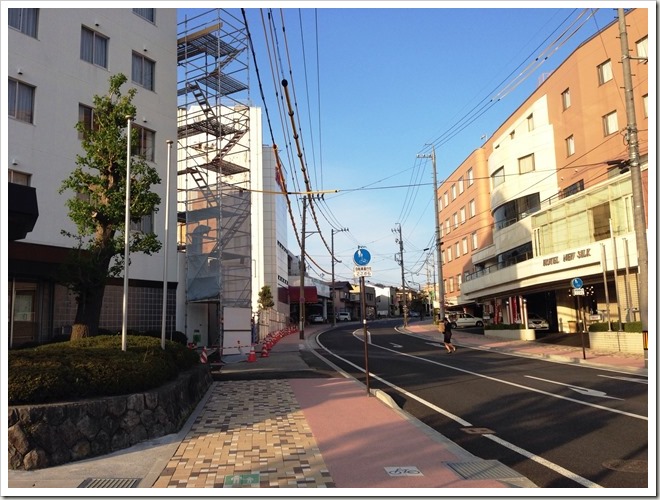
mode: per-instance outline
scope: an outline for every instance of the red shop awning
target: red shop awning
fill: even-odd
[[[305,303],[317,303],[318,301],[317,291],[315,286],[304,286],[304,295]],[[300,303],[300,286],[289,286],[289,304]]]

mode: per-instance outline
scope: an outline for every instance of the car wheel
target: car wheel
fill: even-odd
[[[477,327],[483,327],[483,322],[479,321],[477,321],[476,324]]]
[[[452,328],[457,328],[457,324],[455,322],[451,322],[453,323],[450,323]]]

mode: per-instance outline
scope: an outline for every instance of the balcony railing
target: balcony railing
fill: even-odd
[[[516,257],[511,257],[506,260],[483,268],[470,273],[465,273],[465,281],[469,281],[489,274],[498,270],[513,266],[519,263],[533,258],[533,252],[526,252],[515,256]]]

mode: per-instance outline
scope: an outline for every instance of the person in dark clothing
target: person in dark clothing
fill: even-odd
[[[450,354],[456,351],[456,347],[452,345],[451,341],[452,335],[452,329],[450,321],[445,317],[443,321],[444,323],[444,330],[443,339],[444,345],[448,352]]]

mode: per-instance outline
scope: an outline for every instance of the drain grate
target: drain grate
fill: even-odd
[[[516,479],[520,477],[519,473],[496,460],[482,460],[474,462],[444,462],[446,464],[465,479],[498,479],[502,480],[509,479]]]
[[[77,488],[136,488],[141,479],[137,478],[86,478]]]

